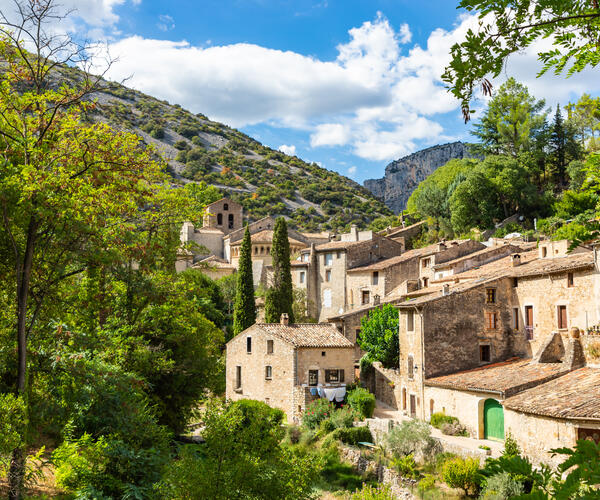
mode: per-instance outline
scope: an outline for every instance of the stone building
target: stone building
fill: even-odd
[[[369,291],[351,290],[348,285],[348,270],[367,265],[402,254],[403,248],[401,243],[368,231],[360,232],[354,226],[350,233],[342,235],[340,240],[321,244],[312,244],[309,249],[302,250],[299,259],[293,263],[292,279],[294,286],[306,290],[310,315],[322,322],[329,317],[343,313],[360,304],[372,303],[374,297]]]
[[[256,324],[242,332],[227,343],[226,352],[226,397],[233,400],[246,399],[260,400],[285,412],[289,422],[299,422],[307,405],[321,394],[341,398],[345,393],[345,385],[354,382],[353,355],[353,345],[331,324],[288,324],[286,315],[282,315],[281,324]]]

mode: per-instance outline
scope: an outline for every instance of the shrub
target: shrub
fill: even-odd
[[[486,481],[480,499],[489,500],[503,500],[515,497],[521,495],[524,491],[523,484],[517,481],[507,472],[504,472],[490,477]]]
[[[435,476],[431,474],[426,474],[419,482],[417,486],[417,491],[420,498],[424,498],[426,492],[433,489],[435,486]]]
[[[505,439],[504,449],[502,455],[508,457],[519,456],[521,452],[517,442],[514,438],[510,432],[509,432]]]
[[[286,440],[291,444],[298,444],[300,441],[301,436],[302,438],[302,430],[298,427],[294,425],[291,425],[286,428]]]
[[[392,459],[390,463],[397,471],[401,476],[409,478],[416,478],[420,475],[417,469],[417,465],[412,454],[409,455],[397,457]]]
[[[430,420],[430,424],[434,427],[440,429],[443,424],[450,424],[458,422],[458,418],[444,414],[446,413],[438,412],[432,414]]]
[[[356,388],[348,393],[347,401],[351,408],[357,412],[362,418],[372,418],[376,403],[375,396],[367,390],[363,388]]]
[[[446,423],[442,424],[441,429],[442,433],[446,435],[457,436],[467,436],[468,434],[465,427],[457,421],[452,423]]]
[[[345,428],[338,428],[330,434],[331,440],[338,440],[346,444],[355,446],[361,442],[373,442],[373,437],[368,427],[364,426],[359,427]]]
[[[334,428],[349,428],[353,426],[354,421],[357,416],[356,412],[349,406],[345,406],[341,408],[334,411],[329,420],[333,427]]]
[[[334,406],[327,399],[321,398],[310,403],[307,408],[302,417],[302,424],[309,429],[316,429],[323,420],[328,419],[334,410]]]
[[[336,429],[335,425],[333,423],[331,418],[327,418],[329,419],[322,420],[319,425],[319,433],[322,437],[323,436],[328,434]]]
[[[380,484],[376,486],[365,484],[361,490],[354,493],[350,496],[350,500],[393,500],[396,498],[392,493],[388,485]]]
[[[392,455],[396,457],[400,456],[413,455],[423,459],[427,459],[433,456],[440,447],[439,442],[432,437],[430,427],[424,422],[417,420],[403,421],[400,426],[393,429],[387,434],[386,441],[386,446]]]
[[[477,459],[473,458],[464,458],[459,457],[446,462],[443,468],[442,475],[444,482],[449,486],[453,488],[461,488],[467,496],[470,491],[476,493],[479,487],[480,480],[479,467],[479,463]]]

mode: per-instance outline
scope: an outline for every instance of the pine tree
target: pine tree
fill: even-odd
[[[247,225],[241,247],[235,299],[234,306],[234,319],[233,326],[234,336],[256,323],[256,313],[253,278],[251,255],[251,236]]]
[[[265,301],[265,321],[269,323],[274,323],[279,322],[282,313],[288,313],[290,323],[294,323],[293,306],[293,293],[291,273],[290,252],[286,220],[282,217],[277,219],[274,230],[273,243],[271,251],[273,271],[273,282],[272,287],[268,290]]]

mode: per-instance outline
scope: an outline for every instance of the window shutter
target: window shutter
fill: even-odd
[[[339,382],[344,382],[344,371],[345,370],[341,369],[339,371]]]

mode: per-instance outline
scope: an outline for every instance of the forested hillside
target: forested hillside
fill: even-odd
[[[376,217],[391,213],[389,209],[358,183],[336,173],[267,147],[237,130],[211,120],[201,114],[193,114],[177,104],[173,105],[115,83],[103,82],[101,89],[90,96],[97,104],[91,112],[91,119],[105,122],[113,127],[140,135],[145,143],[152,145],[168,163],[170,172],[178,183],[203,182],[216,187],[223,194],[241,203],[249,216],[254,220],[267,215],[290,217],[292,227],[308,230],[347,230],[352,223],[364,227]],[[65,67],[59,70],[59,81],[77,81],[81,76],[77,69]]]
[[[477,141],[471,151],[483,160],[472,159],[452,160],[421,182],[408,201],[407,210],[415,218],[429,220],[429,234],[424,236],[423,243],[439,238],[466,235],[475,236],[485,230],[498,228],[495,235],[500,236],[515,231],[532,235],[537,232],[554,238],[585,239],[593,229],[590,221],[596,217],[599,202],[598,179],[600,168],[600,141],[600,98],[585,94],[562,109],[558,106],[550,107],[546,101],[532,96],[526,87],[510,78],[506,83],[497,89],[481,117],[474,125],[473,134]],[[519,221],[498,227],[503,220],[517,214]]]

